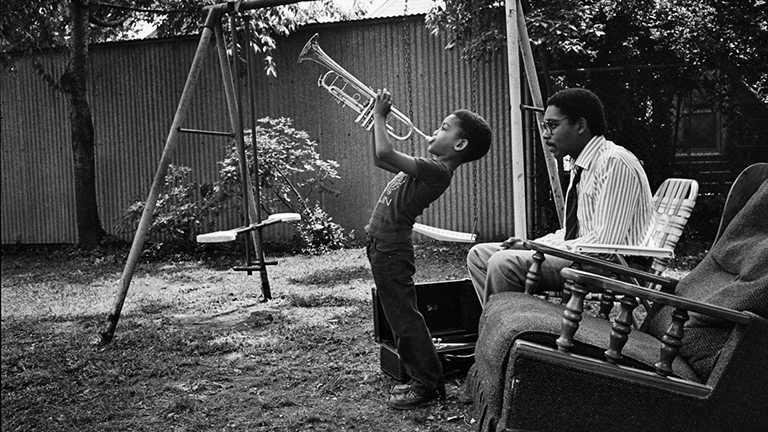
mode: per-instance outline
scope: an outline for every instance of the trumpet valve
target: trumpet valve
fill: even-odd
[[[360,114],[355,121],[359,125],[367,130],[371,129],[373,125],[373,108],[375,103],[375,99],[371,98],[368,102],[364,107]]]

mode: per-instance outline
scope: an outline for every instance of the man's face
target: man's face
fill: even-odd
[[[541,129],[543,137],[550,150],[556,158],[561,158],[566,155],[576,158],[580,153],[588,140],[584,140],[583,129],[584,119],[570,119],[555,106],[550,105],[546,110],[543,121],[543,125]]]

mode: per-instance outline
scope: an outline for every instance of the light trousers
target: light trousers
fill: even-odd
[[[526,274],[533,261],[532,255],[536,252],[526,249],[501,249],[501,243],[481,243],[472,247],[468,254],[467,259],[468,272],[481,304],[483,308],[493,294],[510,291],[521,292],[525,291]],[[559,271],[570,265],[571,261],[547,255],[542,265],[542,272],[537,291],[562,291],[563,281]]]

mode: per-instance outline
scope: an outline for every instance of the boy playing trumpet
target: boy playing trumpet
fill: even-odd
[[[385,315],[393,332],[398,353],[411,380],[408,384],[396,385],[388,402],[391,407],[398,409],[411,409],[424,406],[445,395],[442,367],[423,317],[418,310],[413,276],[415,272],[414,251],[411,236],[415,219],[448,188],[455,170],[461,165],[481,158],[488,152],[491,142],[491,131],[485,119],[470,111],[459,109],[447,117],[428,140],[428,150],[435,158],[413,157],[395,150],[387,131],[386,120],[392,108],[391,94],[385,89],[377,93],[373,110],[374,122],[374,138],[373,159],[376,166],[396,174],[382,193],[376,205],[366,230],[366,248],[379,298]]]

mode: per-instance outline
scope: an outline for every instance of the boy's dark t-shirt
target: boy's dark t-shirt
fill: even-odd
[[[449,187],[454,172],[448,167],[435,159],[421,158],[416,158],[417,175],[413,177],[403,172],[398,173],[389,183],[382,193],[375,207],[369,223],[365,228],[366,232],[373,237],[379,240],[392,243],[398,243],[410,240],[415,219],[419,215]]]

